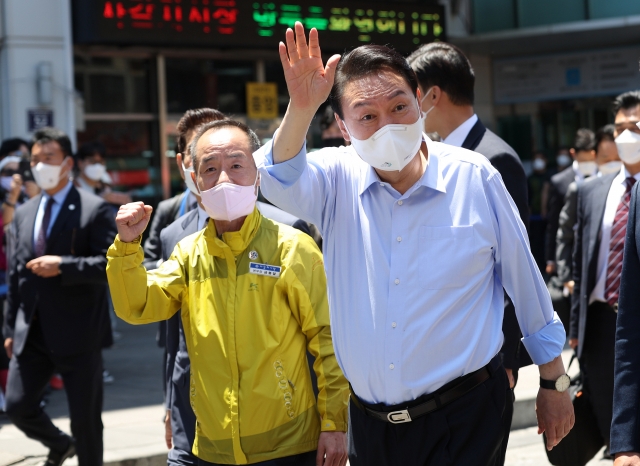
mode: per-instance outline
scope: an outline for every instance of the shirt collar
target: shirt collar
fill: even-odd
[[[619,173],[614,180],[614,182],[618,181],[621,185],[625,183],[627,178],[633,178],[637,181],[640,181],[640,173],[636,173],[638,174],[632,176],[628,171],[624,165],[623,165]]]
[[[478,122],[478,118],[475,112],[472,116],[459,126],[442,141],[443,143],[457,147],[461,147],[469,134],[474,125]]]
[[[209,218],[209,216],[203,208],[198,204],[197,209],[197,225],[198,231],[199,231],[204,228]]]
[[[73,185],[70,180],[65,187],[52,196],[43,191],[43,199],[45,203],[49,200],[49,198],[53,197],[54,202],[59,205],[62,205]]]
[[[445,193],[446,191],[444,180],[438,158],[437,151],[437,146],[427,135],[423,133],[423,139],[426,143],[428,152],[427,165],[425,172],[420,179],[416,182],[415,187],[423,186]],[[374,168],[367,164],[365,176],[361,178],[360,184],[359,195],[362,195],[373,183],[383,183],[380,179]],[[415,189],[411,189],[406,192],[409,193]]]

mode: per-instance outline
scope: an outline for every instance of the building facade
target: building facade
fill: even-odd
[[[247,121],[263,139],[271,137],[286,109],[288,96],[277,49],[286,28],[301,20],[307,28],[315,27],[320,31],[323,53],[327,56],[364,43],[390,43],[405,54],[421,43],[445,38],[444,8],[436,0],[384,1],[316,0],[312,1],[251,0],[3,0],[0,20],[1,137],[29,137],[35,127],[50,123],[68,132],[77,144],[97,140],[104,143],[108,152],[107,164],[116,189],[131,192],[135,199],[156,202],[183,189],[174,158],[176,123],[186,109],[208,106]],[[315,127],[310,136],[310,145],[319,131]]]
[[[476,70],[479,85],[477,90],[478,110],[482,117],[517,150],[526,163],[534,151],[543,151],[552,161],[558,148],[572,146],[575,131],[581,127],[596,129],[612,121],[611,101],[619,93],[640,88],[640,2],[633,0],[451,0],[446,2],[449,41],[461,47],[470,57]]]

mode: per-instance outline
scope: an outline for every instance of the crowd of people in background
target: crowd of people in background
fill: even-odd
[[[624,301],[623,255],[628,217],[634,215],[633,185],[640,176],[640,90],[621,94],[613,102],[613,123],[597,129],[579,128],[571,148],[534,152],[528,178],[516,151],[485,126],[474,110],[474,71],[458,48],[442,42],[422,46],[406,59],[386,46],[362,46],[324,66],[315,29],[307,38],[299,22],[279,49],[292,100],[279,130],[264,147],[249,126],[209,107],[188,110],[177,125],[176,163],[185,188],[153,209],[115,189],[107,168],[108,150],[98,141],[82,144],[74,154],[69,137],[53,127],[35,131],[32,141],[11,138],[0,145],[0,294],[4,307],[4,349],[0,356],[0,400],[13,424],[50,449],[46,465],[60,465],[77,454],[80,466],[100,466],[103,457],[102,384],[113,382],[101,356],[117,336],[115,315],[135,324],[159,322],[158,342],[164,349],[165,437],[171,465],[261,464],[340,465],[406,464],[504,464],[519,368],[535,363],[541,370],[538,418],[549,451],[560,446],[574,424],[569,385],[560,354],[566,343],[576,352],[598,437],[607,457],[630,453],[636,446],[625,429],[610,429],[629,412],[613,380],[624,375],[613,360],[629,357],[626,347],[616,356],[617,313]],[[55,427],[42,407],[49,387],[68,391],[72,436]],[[314,114],[321,125],[323,150],[307,155],[304,140]],[[438,264],[438,271],[425,270],[424,264]]]

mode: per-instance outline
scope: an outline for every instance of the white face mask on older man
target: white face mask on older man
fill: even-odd
[[[256,179],[253,185],[245,186],[238,185],[227,182],[217,185],[210,189],[199,192],[202,204],[205,210],[210,217],[215,220],[231,221],[251,214],[254,210],[257,199],[257,188],[258,174],[256,174]]]

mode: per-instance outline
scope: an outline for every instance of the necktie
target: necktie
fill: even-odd
[[[51,218],[52,207],[55,201],[50,196],[46,203],[44,215],[42,219],[40,230],[39,230],[34,250],[36,257],[39,257],[44,255],[46,251],[46,247],[47,233]]]
[[[612,307],[618,300],[623,258],[624,246],[631,193],[631,189],[636,181],[635,178],[630,177],[625,179],[626,190],[618,206],[613,223],[609,248],[608,261],[605,290],[605,299]]]

